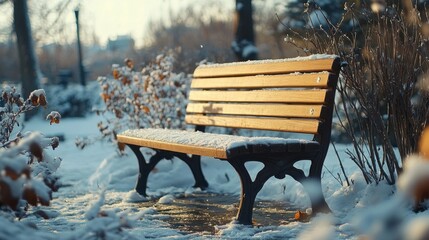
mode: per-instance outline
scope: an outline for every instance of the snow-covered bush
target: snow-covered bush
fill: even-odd
[[[7,206],[14,210],[25,207],[26,203],[36,206],[37,204],[48,205],[51,199],[51,192],[57,190],[58,186],[57,178],[54,173],[61,163],[61,158],[53,158],[46,154],[44,149],[50,147],[54,149],[58,146],[59,140],[57,137],[49,138],[44,137],[41,133],[32,133],[30,132],[22,133],[18,131],[15,137],[11,138],[15,126],[19,126],[20,115],[39,106],[47,106],[46,95],[43,89],[33,91],[26,101],[22,98],[15,88],[6,86],[2,91],[2,103],[3,107],[0,108],[0,173],[0,206]],[[61,117],[58,112],[51,112],[47,118],[51,123],[58,123]]]
[[[89,85],[84,86],[76,84],[70,84],[65,87],[61,85],[50,85],[44,87],[48,98],[56,100],[50,103],[47,108],[48,112],[52,110],[56,111],[61,112],[62,118],[73,117],[83,117],[90,113],[92,109],[92,106],[99,102],[99,98],[98,94],[99,90],[98,84],[94,81],[87,84]]]
[[[429,189],[427,185],[427,181],[429,180],[429,159],[426,159],[421,155],[414,154],[409,156],[404,166],[404,171],[398,181],[398,189],[406,195],[415,206],[417,206],[424,201],[429,198]]]
[[[281,23],[279,25],[277,30],[282,32],[286,30],[290,27],[296,29],[302,29],[302,28],[322,25],[323,27],[327,27],[327,23],[323,17],[322,13],[329,17],[329,20],[334,23],[336,23],[341,19],[341,15],[344,4],[347,0],[324,0],[312,1],[294,0],[290,0],[286,2],[282,1],[278,4],[284,5],[283,10],[284,11],[281,15]],[[310,11],[308,15],[302,14],[307,7],[307,10],[310,6]],[[311,9],[317,3],[319,9],[315,9],[312,12]]]
[[[118,209],[112,209],[106,210],[101,208],[105,203],[105,199],[104,192],[102,192],[100,197],[94,201],[86,212],[85,217],[87,221],[79,228],[56,232],[51,230],[37,228],[35,224],[31,222],[22,221],[18,221],[9,214],[0,211],[0,239],[29,239],[29,235],[33,239],[39,240],[44,239],[62,239],[66,240],[85,239],[141,239],[130,234],[129,228],[134,227],[137,220],[141,218],[143,214],[141,212],[131,213],[128,211],[121,211]]]
[[[129,59],[125,59],[125,66],[113,65],[112,70],[113,76],[101,77],[98,80],[102,90],[101,96],[105,104],[105,108],[95,110],[99,114],[103,114],[106,118],[106,122],[101,122],[97,125],[103,136],[111,136],[115,137],[118,132],[128,128],[145,128],[149,127],[185,129],[184,118],[190,79],[183,73],[175,73],[173,66],[175,57],[173,51],[168,51],[157,56],[155,60],[147,65],[139,72],[134,70],[134,63]],[[80,146],[85,145],[84,141],[80,141]]]
[[[293,36],[286,39],[290,43],[300,44],[304,51],[311,53],[327,53],[339,55],[348,65],[342,69],[341,79],[338,90],[340,96],[337,111],[339,119],[338,123],[350,139],[353,145],[353,150],[348,150],[348,154],[361,170],[367,182],[378,182],[382,180],[394,184],[401,169],[407,155],[416,151],[418,138],[429,118],[429,94],[417,86],[422,75],[429,70],[428,31],[429,25],[418,15],[413,15],[419,10],[403,11],[395,6],[386,6],[382,12],[374,12],[370,9],[352,3],[344,5],[345,12],[341,21],[337,24],[332,23],[328,17],[323,15],[329,27],[315,26],[310,28],[303,34],[292,31],[288,32]],[[351,26],[352,30],[346,32],[344,25]],[[317,10],[317,5],[313,5],[313,9],[307,12]],[[349,22],[344,19],[353,19],[353,25]],[[395,153],[396,146],[399,151],[399,155]],[[410,15],[417,16],[411,19]]]

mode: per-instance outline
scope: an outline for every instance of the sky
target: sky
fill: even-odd
[[[144,40],[151,39],[145,35],[150,27],[150,21],[156,22],[162,20],[168,22],[171,13],[177,13],[188,7],[193,6],[197,8],[203,18],[206,10],[210,10],[210,8],[205,6],[212,4],[217,4],[221,6],[223,10],[222,14],[231,18],[235,7],[235,0],[28,0],[32,27],[33,31],[33,36],[40,45],[48,44],[52,42],[64,42],[71,43],[75,41],[76,35],[75,17],[74,10],[79,6],[81,30],[81,38],[84,44],[92,41],[93,34],[97,36],[100,44],[105,45],[109,38],[113,39],[120,35],[130,35],[134,38],[137,48],[145,44]],[[11,35],[12,15],[13,8],[11,2],[7,2],[4,4],[0,5],[0,42],[7,41]],[[41,12],[48,12],[58,5],[63,5],[69,1],[70,2],[60,17],[63,25],[58,24],[51,28],[60,27],[61,33],[54,36],[38,31],[38,29],[45,28],[49,28],[58,16],[57,11],[53,11],[46,18],[47,20],[40,18]],[[283,3],[289,0],[253,0],[254,4],[272,5],[275,12],[274,4],[278,3]]]
[[[232,14],[235,4],[235,0],[206,0],[202,1],[198,0],[71,0],[71,2],[62,16],[64,22],[65,34],[61,38],[75,39],[75,20],[74,9],[79,6],[79,12],[81,27],[83,34],[82,39],[89,38],[84,34],[89,35],[93,33],[98,36],[99,40],[102,45],[106,44],[109,38],[114,38],[119,35],[130,35],[135,39],[137,47],[144,45],[145,34],[150,27],[149,25],[150,21],[165,20],[169,19],[170,12],[178,12],[191,5],[199,5],[203,10],[203,4],[210,2],[221,3],[225,9],[225,14]],[[12,9],[11,5],[4,4],[0,10],[4,14],[0,14],[0,41],[4,41],[7,37],[10,31],[5,28],[11,24]],[[40,1],[30,0],[28,4],[40,4],[42,2],[46,2],[48,6],[54,6],[63,0],[44,0]],[[34,30],[38,26],[47,24],[42,20],[32,19],[32,25]],[[48,19],[53,22],[53,19],[58,15],[52,14]]]
[[[167,20],[170,11],[178,11],[192,4],[201,3],[201,1],[191,0],[107,0],[87,0],[81,2],[83,18],[87,18],[90,22],[87,24],[92,25],[101,42],[104,43],[109,38],[115,37],[119,35],[131,34],[136,41],[137,46],[143,44],[141,41],[144,37],[145,32],[149,29],[149,20]],[[223,0],[226,12],[231,12],[234,6],[235,0]]]

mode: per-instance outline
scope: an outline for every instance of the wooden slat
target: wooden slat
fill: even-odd
[[[295,105],[273,104],[234,104],[212,103],[189,103],[187,107],[187,113],[215,114],[236,115],[258,116],[289,117],[316,118],[320,116],[322,105]]]
[[[122,135],[117,135],[117,139],[119,143],[131,144],[140,146],[145,147],[156,149],[171,151],[183,153],[194,154],[204,156],[208,156],[217,158],[226,159],[227,157],[226,151],[223,149],[210,148],[206,147],[186,145],[174,143],[164,142],[153,140],[144,139],[133,137],[126,136]]]
[[[237,128],[243,128],[263,130],[269,130],[290,132],[303,133],[316,134],[318,129],[319,124],[319,120],[302,120],[296,119],[274,118],[239,117],[217,116],[206,116],[200,115],[186,114],[185,121],[189,124],[197,125],[214,126],[228,127]]]
[[[300,61],[271,61],[263,62],[259,61],[253,62],[245,62],[233,64],[217,64],[213,66],[198,66],[194,72],[194,78],[216,77],[235,76],[245,76],[263,74],[281,74],[299,72],[319,72],[323,71],[338,72],[339,68],[339,58],[330,58],[328,59],[323,59]]]
[[[219,89],[236,88],[267,88],[272,87],[276,88],[285,87],[311,87],[326,88],[328,85],[329,73],[325,72],[320,73],[306,74],[292,75],[294,74],[283,75],[261,75],[240,77],[236,77],[204,78],[197,78],[193,79],[191,84],[191,88],[207,89],[211,89],[215,88]]]
[[[284,103],[324,103],[326,94],[326,90],[297,90],[293,91],[285,90],[279,90],[243,91],[207,91],[191,90],[189,96],[189,101],[204,101],[227,102],[251,102]]]

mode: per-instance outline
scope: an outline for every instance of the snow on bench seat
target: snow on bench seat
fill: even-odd
[[[320,147],[319,142],[300,139],[296,139],[269,137],[248,137],[199,132],[181,130],[159,129],[150,129],[141,129],[127,130],[118,135],[118,141],[128,144],[132,144],[146,147],[171,151],[215,157],[216,158],[227,159],[241,155],[260,153],[268,153],[309,152],[318,151]]]

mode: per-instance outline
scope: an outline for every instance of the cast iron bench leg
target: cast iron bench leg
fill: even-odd
[[[139,174],[135,190],[140,194],[147,197],[146,191],[147,187],[147,180],[150,173],[157,164],[163,159],[172,159],[174,156],[182,160],[188,165],[192,172],[195,180],[195,183],[193,187],[198,187],[203,190],[208,187],[208,183],[205,178],[202,171],[201,167],[201,163],[200,156],[196,155],[193,155],[192,158],[185,154],[181,153],[177,153],[165,151],[158,151],[149,159],[149,163],[147,163],[141,151],[140,150],[140,146],[128,144],[128,145],[134,153],[137,158],[139,166]]]
[[[237,159],[232,159],[228,161],[234,168],[240,177],[242,189],[240,204],[237,216],[237,221],[241,224],[252,225],[252,220],[253,208],[256,196],[268,179],[273,176],[280,179],[284,178],[286,173],[302,184],[310,197],[313,213],[325,212],[330,212],[330,210],[323,195],[321,184],[321,174],[322,166],[321,161],[313,160],[310,169],[309,177],[306,177],[303,171],[292,166],[294,162],[283,160],[272,162],[261,162],[265,165],[258,173],[254,181],[252,181],[248,172],[244,165],[246,161]]]
[[[312,162],[310,169],[309,175],[306,177],[303,171],[292,166],[289,166],[279,173],[276,177],[280,179],[284,178],[285,174],[287,174],[294,178],[297,181],[301,183],[310,198],[312,210],[312,214],[323,213],[327,213],[331,211],[324,198],[321,183],[321,173],[323,164],[321,164],[321,161],[315,160],[311,160]]]
[[[306,190],[309,196],[311,201],[312,209],[313,214],[318,213],[327,213],[331,211],[325,200],[322,189],[321,180],[321,174],[323,165],[323,161],[321,161],[317,159],[313,160],[310,169],[309,175],[305,181],[310,181],[310,189],[307,188]],[[302,183],[305,189],[306,185],[301,182],[301,185]]]
[[[135,189],[140,195],[147,197],[146,191],[147,187],[147,182],[148,176],[153,169],[159,161],[163,159],[165,157],[161,154],[158,154],[158,152],[149,159],[149,163],[146,163],[146,161],[143,155],[140,150],[140,146],[132,145],[128,145],[134,153],[136,156],[138,161],[139,167],[139,175],[137,181],[137,183]]]
[[[241,197],[239,209],[236,217],[239,224],[252,225],[252,219],[254,202],[257,194],[262,188],[265,183],[270,177],[274,176],[277,171],[273,170],[269,165],[265,164],[264,168],[259,171],[254,181],[252,181],[250,176],[245,166],[245,161],[236,160],[230,160],[229,162],[234,168],[240,177],[242,190],[241,193]]]

